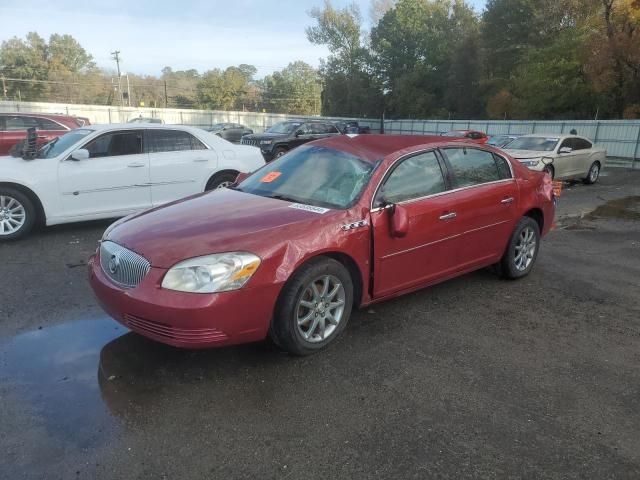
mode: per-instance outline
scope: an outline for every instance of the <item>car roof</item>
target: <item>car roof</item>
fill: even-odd
[[[13,112],[0,112],[0,116],[24,116],[45,118],[56,119],[67,119],[86,118],[84,117],[78,117],[71,115],[62,114],[54,113],[56,114],[45,113]]]
[[[98,131],[123,130],[157,129],[173,129],[194,132],[200,132],[205,131],[199,128],[185,125],[171,124],[145,123],[120,123],[118,124],[101,124],[89,125],[80,128]]]
[[[571,138],[578,138],[589,141],[590,143],[594,143],[587,138],[579,135],[564,134],[550,133],[538,133],[534,134],[529,134],[520,136],[520,138],[551,138],[556,139],[563,140]]]
[[[472,147],[480,147],[477,143],[462,140],[443,140],[443,136],[402,135],[370,134],[363,135],[345,135],[335,136],[315,141],[310,145],[317,146],[323,146],[347,152],[360,158],[372,162],[376,162],[383,158],[398,152],[415,147],[424,145],[433,147],[454,146],[462,144]]]

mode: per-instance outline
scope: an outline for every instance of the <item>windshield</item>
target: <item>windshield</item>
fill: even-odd
[[[455,131],[452,131],[444,133],[443,132],[442,136],[451,137],[465,137],[465,133],[467,132]]]
[[[247,193],[320,207],[344,209],[349,207],[356,201],[367,184],[376,165],[344,152],[324,147],[314,146],[298,148],[269,164],[242,182],[237,189]]]
[[[303,124],[300,122],[282,122],[277,124],[276,124],[266,130],[266,133],[285,134],[290,133],[299,128]]]
[[[75,144],[79,142],[89,134],[93,133],[93,130],[87,129],[77,129],[69,132],[64,135],[53,140],[44,145],[38,152],[38,158],[51,158],[56,157]]]
[[[509,150],[518,150],[541,151],[554,151],[560,138],[530,137],[519,137],[508,144]]]
[[[209,129],[209,131],[213,131],[222,130],[224,127],[225,129],[226,124],[222,123],[218,124],[213,124]]]

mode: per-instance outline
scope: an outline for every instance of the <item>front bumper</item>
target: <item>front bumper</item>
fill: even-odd
[[[148,274],[137,287],[130,289],[123,288],[112,283],[102,271],[98,254],[89,260],[89,281],[101,306],[114,319],[135,332],[159,342],[182,348],[207,348],[260,341],[266,337],[279,291],[277,284],[214,294],[196,294],[164,290],[160,286],[166,270],[152,267]]]

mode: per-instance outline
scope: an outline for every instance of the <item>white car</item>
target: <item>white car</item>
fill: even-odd
[[[36,223],[50,225],[89,220],[121,217],[191,195],[230,185],[240,172],[252,172],[265,164],[259,150],[249,146],[235,145],[201,129],[184,126],[153,124],[114,124],[89,126],[74,130],[50,142],[41,148],[35,158],[30,160],[8,156],[0,158],[0,241],[16,239],[26,235]]]
[[[504,151],[530,169],[540,171],[546,171],[556,180],[579,179],[590,185],[598,180],[601,170],[605,165],[607,155],[606,150],[597,147],[588,139],[573,135],[543,135],[537,134],[518,137],[508,144]]]

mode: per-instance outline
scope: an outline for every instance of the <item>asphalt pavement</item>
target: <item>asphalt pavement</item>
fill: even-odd
[[[97,305],[86,280],[86,263],[108,221],[46,228],[24,241],[0,245],[0,479],[209,479],[522,478],[640,478],[640,172],[611,168],[595,187],[572,183],[563,189],[554,231],[545,239],[534,272],[522,281],[507,282],[484,270],[355,313],[342,337],[327,351],[304,359],[287,356],[268,343],[193,352],[159,345],[130,332],[107,317]]]

